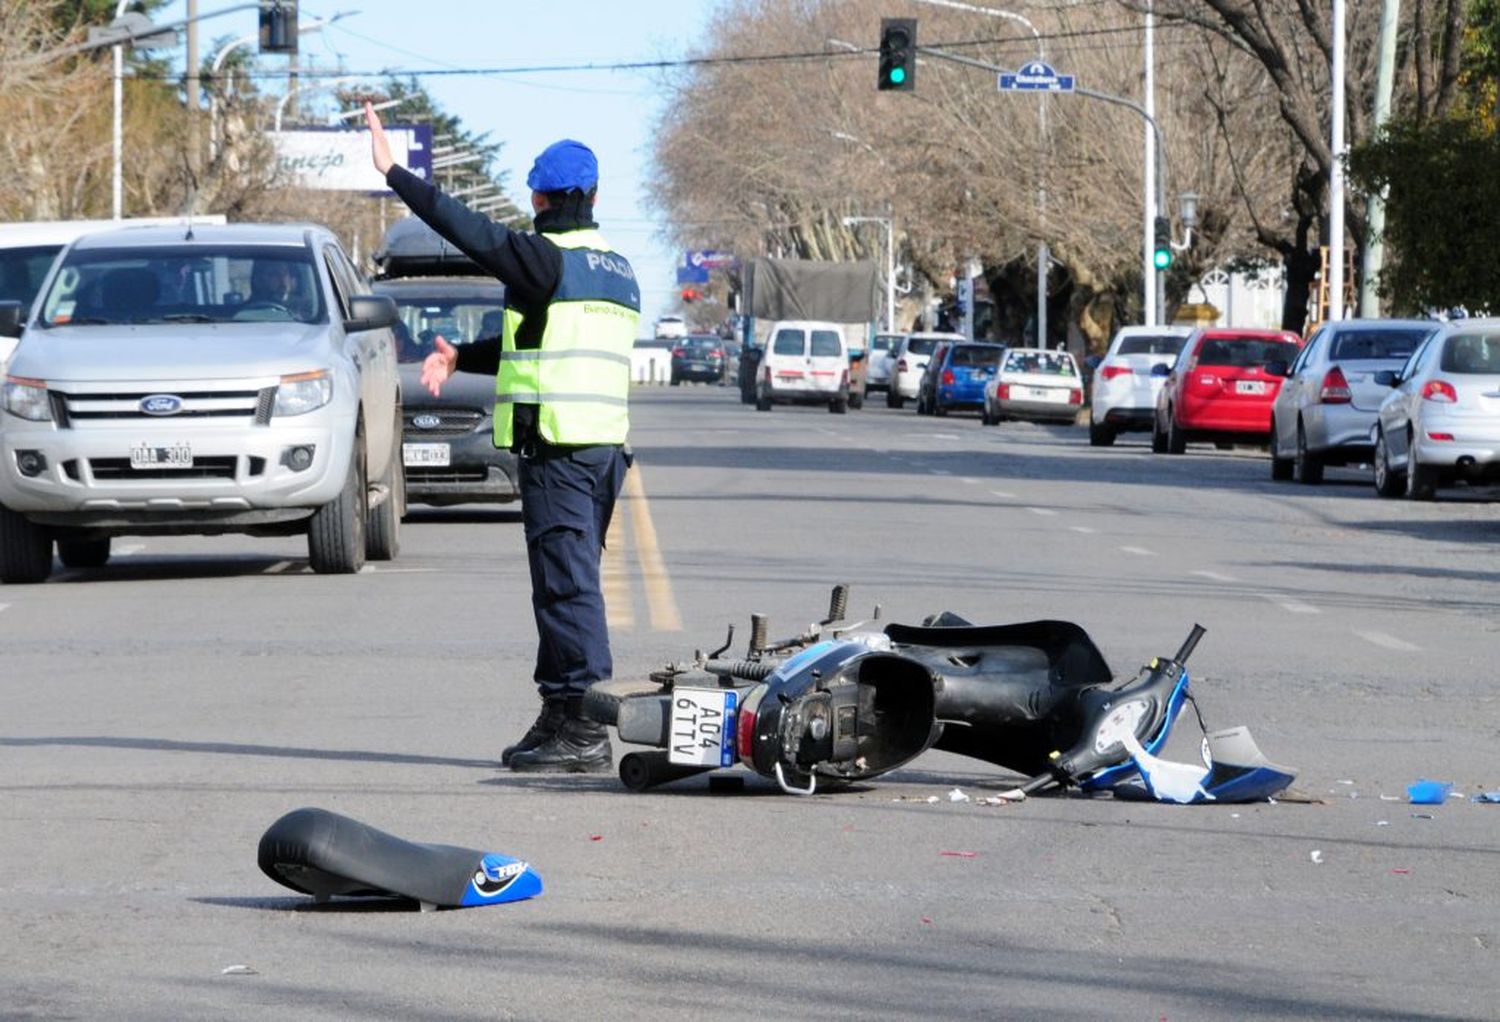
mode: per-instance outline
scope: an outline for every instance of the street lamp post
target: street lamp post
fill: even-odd
[[[1047,132],[1046,99],[1044,95],[1039,101],[1039,134],[1038,205],[1041,227],[1037,251],[1037,345],[1045,348],[1048,327],[1047,288],[1050,259],[1049,247],[1046,241],[1046,156],[1045,152]],[[1022,14],[1006,10],[979,6],[954,0],[916,0],[920,3],[1007,19],[1021,24],[1030,31],[1037,46],[1038,60],[1045,62],[1045,49],[1041,34],[1034,24]]]
[[[211,78],[216,79],[226,60],[237,49],[258,42],[260,33],[256,32],[234,38],[219,49],[215,54],[211,63]],[[319,30],[342,19],[360,13],[356,11],[343,11],[326,18],[316,17],[301,25],[298,30],[299,35]],[[210,157],[217,156],[219,103],[216,89],[210,96]]]
[[[877,223],[884,226],[886,238],[886,293],[885,324],[887,333],[895,333],[895,281],[893,220],[887,217],[846,216],[842,220],[843,226],[851,226],[861,223]]]

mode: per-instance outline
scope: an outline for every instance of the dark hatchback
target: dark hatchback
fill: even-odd
[[[691,335],[673,348],[671,363],[671,383],[676,386],[682,382],[719,382],[724,372],[724,353],[721,339],[713,335]]]
[[[504,287],[490,277],[414,277],[374,281],[372,290],[395,299],[402,320],[396,329],[404,411],[403,451],[408,502],[442,506],[466,503],[504,503],[519,499],[516,458],[510,451],[496,449],[493,443],[494,376],[460,371],[447,381],[436,398],[420,383],[421,362],[434,351],[436,336],[456,346],[499,335],[503,325]]]

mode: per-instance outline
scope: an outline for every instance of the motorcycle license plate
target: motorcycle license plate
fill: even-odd
[[[450,463],[450,445],[445,443],[403,443],[403,457],[404,465],[410,467],[447,467]]]
[[[141,444],[133,446],[130,451],[130,465],[132,469],[150,469],[154,468],[187,469],[193,467],[193,458],[190,443],[178,443],[164,446]]]
[[[737,695],[732,689],[701,689],[680,687],[673,690],[669,735],[669,761],[674,764],[715,768],[731,766],[734,760]]]

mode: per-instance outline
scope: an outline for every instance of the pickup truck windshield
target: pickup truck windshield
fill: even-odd
[[[299,247],[264,247],[195,244],[131,249],[91,249],[70,251],[45,297],[39,322],[43,327],[193,323],[295,322],[312,324],[328,321],[323,289],[309,251]]]

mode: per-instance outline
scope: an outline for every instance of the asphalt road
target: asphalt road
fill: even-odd
[[[832,582],[853,583],[854,605],[909,622],[947,608],[984,623],[1059,616],[1085,625],[1120,674],[1175,648],[1195,620],[1209,628],[1191,666],[1209,725],[1249,724],[1269,758],[1299,768],[1302,802],[1185,808],[1053,796],[1002,808],[947,800],[954,787],[976,799],[1016,780],[986,765],[936,753],[863,788],[794,799],[752,779],[742,794],[710,795],[702,778],[646,795],[626,794],[615,779],[509,776],[494,760],[535,711],[528,680],[535,640],[518,516],[491,509],[418,510],[404,529],[402,558],[353,578],[311,575],[302,542],[231,537],[125,541],[108,569],[60,572],[45,586],[0,589],[0,1018],[835,1018],[1494,1019],[1500,986],[1500,805],[1408,806],[1404,787],[1421,776],[1452,781],[1463,795],[1500,788],[1496,495],[1445,491],[1437,504],[1379,501],[1361,472],[1335,469],[1321,488],[1271,482],[1264,454],[1195,448],[1185,457],[1152,456],[1141,438],[1091,450],[1082,429],[926,418],[873,405],[841,417],[813,407],[756,412],[723,387],[638,390],[633,437],[639,460],[606,563],[618,676],[634,675],[720,642],[726,625],[763,610],[781,635],[822,616]],[[471,845],[529,859],[547,883],[543,897],[511,906],[440,913],[340,904],[317,908],[261,875],[254,859],[259,834],[286,810],[309,805],[333,809],[415,840]],[[1172,757],[1195,754],[1191,718],[1180,724]]]

